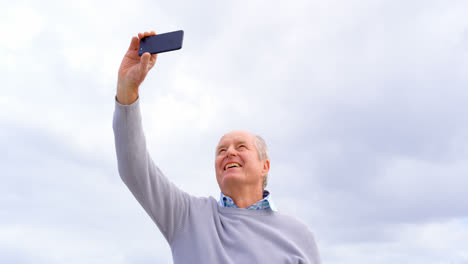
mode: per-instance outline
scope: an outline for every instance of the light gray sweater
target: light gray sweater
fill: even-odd
[[[319,256],[314,237],[308,227],[292,217],[270,210],[251,210],[221,207],[212,196],[201,198],[192,196],[181,190],[167,179],[153,162],[147,150],[142,124],[139,100],[130,105],[121,105],[116,101],[113,124],[119,172],[122,179],[138,201],[156,224],[168,242],[172,251],[174,263],[303,263],[320,264]]]

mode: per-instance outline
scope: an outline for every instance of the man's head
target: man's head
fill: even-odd
[[[245,131],[233,131],[224,135],[220,140],[216,149],[215,169],[218,183],[222,192],[227,195],[231,192],[232,188],[242,188],[244,187],[265,189],[267,181],[267,175],[270,167],[270,163],[266,144],[262,138]]]

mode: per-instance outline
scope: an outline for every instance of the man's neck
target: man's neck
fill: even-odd
[[[236,205],[240,208],[245,208],[256,203],[257,202],[263,199],[263,190],[258,188],[254,190],[241,190],[237,189],[229,192],[230,191],[223,192],[223,194],[230,197]]]

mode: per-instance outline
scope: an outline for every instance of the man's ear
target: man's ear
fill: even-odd
[[[262,175],[267,175],[269,171],[270,167],[270,161],[267,159],[263,161]]]

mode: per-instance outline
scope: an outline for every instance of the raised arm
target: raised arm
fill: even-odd
[[[114,132],[119,173],[122,179],[138,201],[157,225],[169,243],[172,243],[174,236],[184,223],[187,218],[190,200],[189,195],[179,189],[165,177],[152,160],[147,149],[142,123],[138,97],[138,88],[149,70],[153,67],[156,59],[155,55],[144,54],[140,59],[137,53],[139,38],[134,37],[129,49],[122,62],[119,72],[119,83],[117,91],[117,101],[115,107],[113,126]],[[139,34],[140,38],[148,33]]]

